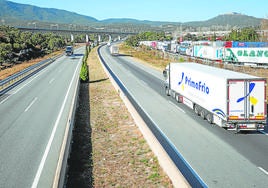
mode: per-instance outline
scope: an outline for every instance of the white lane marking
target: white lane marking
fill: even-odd
[[[40,76],[45,72],[48,70],[46,69],[44,69],[40,72],[38,72],[40,73],[34,76],[26,83],[16,90],[14,90],[16,91],[12,93],[12,95],[16,94],[16,93],[32,82],[32,81]]]
[[[31,188],[36,188],[39,182],[41,174],[43,170],[45,163],[47,157],[51,147],[53,139],[54,139],[56,131],[60,121],[60,119],[62,115],[64,108],[66,104],[69,93],[71,89],[71,84],[72,86],[76,73],[77,75],[78,68],[80,63],[78,63],[74,74],[70,83],[67,91],[65,97],[58,115],[55,123],[50,137],[48,142],[44,153],[40,163],[37,171],[33,182]]]
[[[0,104],[2,104],[8,100],[11,96],[16,94],[17,93],[23,88],[29,84],[36,78],[40,75],[38,75],[34,77],[26,83],[22,85],[22,86],[15,90],[14,91],[13,93],[10,93],[10,95],[0,102]]]
[[[147,88],[148,84],[142,80],[139,80],[139,81],[141,84],[146,86]]]
[[[184,110],[179,107],[169,100],[168,102],[178,109],[179,110],[184,113],[186,113]]]
[[[268,171],[267,171],[261,167],[258,167],[259,169],[267,175],[268,175]]]
[[[53,77],[49,82],[50,85],[55,79]]]
[[[0,102],[0,104],[2,104],[9,99],[10,95],[8,96],[3,100]]]
[[[23,84],[22,86],[15,90],[14,91],[13,93],[10,93],[10,95],[4,99],[4,100],[0,102],[0,104],[2,104],[10,98],[10,97],[18,92],[33,81],[35,79],[42,75],[42,74],[48,70],[49,69],[44,69],[42,70],[36,75],[30,78],[27,83]]]
[[[260,130],[259,132],[260,132],[265,135],[268,136],[268,132],[267,134],[265,131]]]
[[[2,104],[10,98],[10,97],[18,92],[33,81],[33,80],[38,77],[44,72],[40,72],[40,75],[39,74],[30,79],[27,83],[23,84],[22,86],[15,90],[14,91],[13,93],[10,93],[10,95],[4,99],[4,100],[0,102],[0,104]]]
[[[25,110],[26,113],[36,101],[38,98],[36,96],[30,104],[29,104]]]

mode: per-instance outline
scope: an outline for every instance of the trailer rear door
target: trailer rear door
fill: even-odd
[[[261,120],[265,120],[266,118],[266,80],[262,79],[250,80],[252,79],[248,80],[228,80],[228,100],[227,104],[228,120],[236,121],[236,120],[240,121],[243,120],[247,121],[256,120],[254,121]]]

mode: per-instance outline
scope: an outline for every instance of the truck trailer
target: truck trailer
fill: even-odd
[[[227,62],[240,64],[244,65],[249,64],[260,65],[267,66],[268,64],[268,48],[266,47],[253,47],[255,48],[249,47],[235,47],[231,48],[224,48],[223,55],[223,61]]]
[[[187,63],[170,63],[163,72],[165,80],[165,93],[174,97],[176,101],[184,104],[193,109],[195,113],[205,119],[211,124],[215,124],[228,130],[234,130],[238,132],[242,130],[264,130],[264,126],[266,125],[266,115],[267,111],[266,102],[266,79],[246,74],[195,63],[185,62]]]
[[[110,47],[110,51],[111,55],[118,55],[119,53],[119,47],[115,45],[111,45]]]

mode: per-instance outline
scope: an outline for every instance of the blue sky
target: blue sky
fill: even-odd
[[[202,21],[207,20],[221,14],[232,12],[236,12],[259,18],[268,18],[268,0],[129,0],[131,1],[123,0],[9,0],[14,2],[33,5],[45,8],[56,8],[78,13],[79,14],[90,16],[100,20],[111,18],[131,18],[140,20],[161,21],[181,22],[196,21]]]

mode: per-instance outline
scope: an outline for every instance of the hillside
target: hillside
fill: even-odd
[[[42,8],[35,6],[28,5],[15,3],[8,1],[4,0],[0,0],[0,18],[9,21],[21,20],[24,21],[31,21],[50,22],[55,23],[76,24],[86,24],[94,22],[97,22],[98,20],[92,17],[86,16],[81,15],[76,13],[63,10],[48,8]]]
[[[103,26],[108,25],[118,27],[124,26],[127,27],[134,24],[137,28],[143,25],[143,26],[163,28],[173,27],[175,28],[181,25],[183,26],[196,27],[204,27],[219,26],[226,27],[227,25],[233,27],[254,27],[259,26],[262,19],[236,13],[219,15],[215,17],[205,21],[181,22],[165,22],[144,20],[128,19],[128,18],[99,20],[89,16],[81,15],[76,13],[58,9],[46,8],[42,8],[35,6],[23,4],[15,3],[5,0],[0,0],[0,19],[6,24],[14,26],[19,23],[27,26],[28,22],[36,21],[41,22],[63,24],[73,24],[80,25]]]
[[[185,24],[197,27],[205,27],[221,25],[222,26],[226,26],[228,25],[234,27],[232,26],[245,27],[255,27],[260,25],[262,19],[249,16],[241,14],[236,14],[232,13],[234,14],[223,14],[202,22],[189,22]]]

